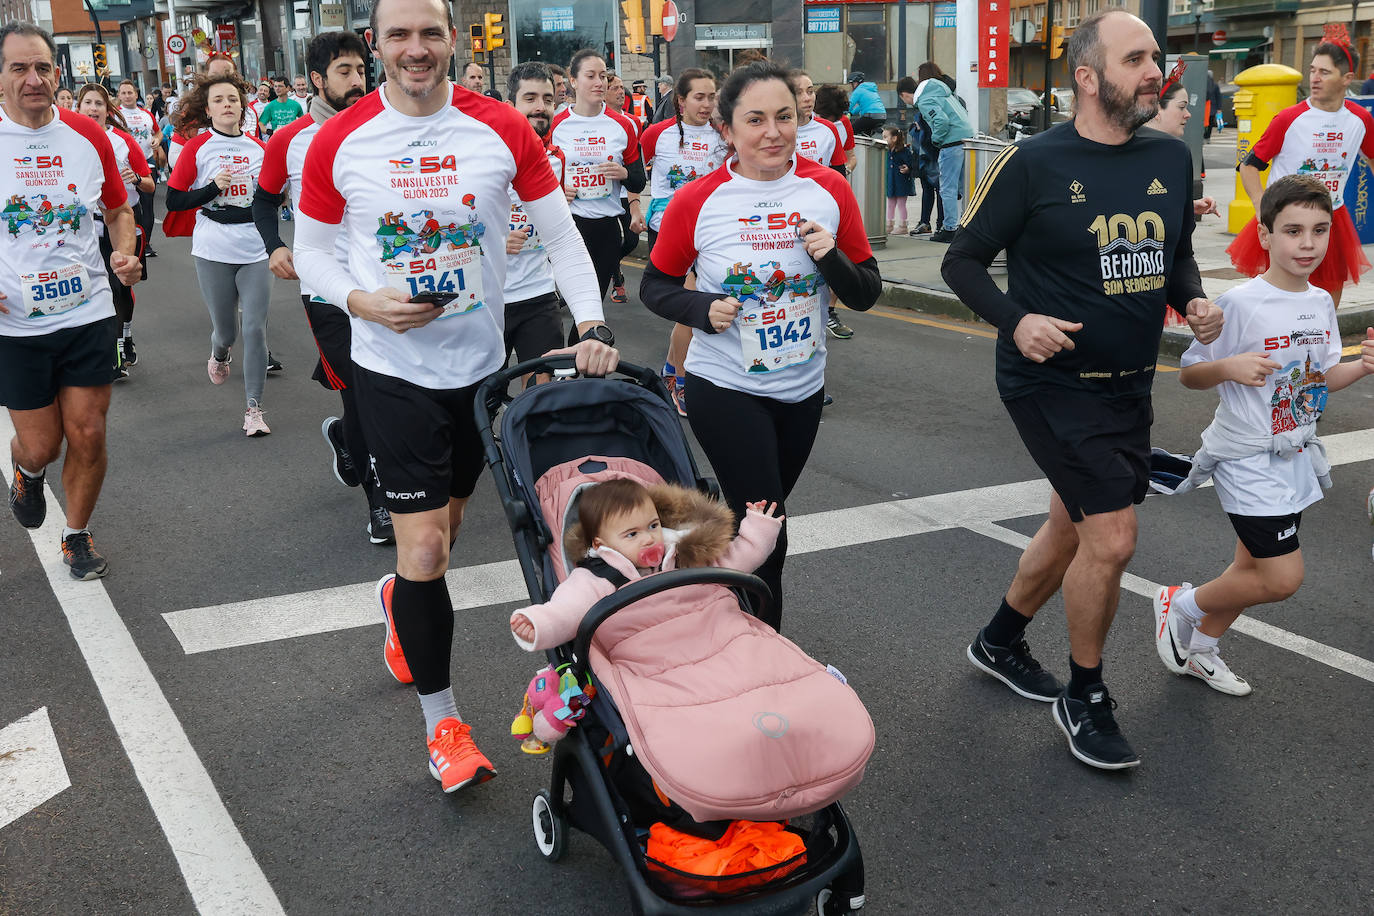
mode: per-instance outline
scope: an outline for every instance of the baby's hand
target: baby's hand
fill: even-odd
[[[528,617],[522,614],[517,614],[512,618],[511,625],[512,632],[524,642],[532,642],[535,637],[535,627]]]
[[[777,503],[769,503],[767,500],[761,500],[754,503],[745,504],[747,509],[772,518],[777,509]],[[779,521],[785,520],[785,516],[777,516]]]

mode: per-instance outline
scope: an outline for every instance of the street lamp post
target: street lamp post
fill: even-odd
[[[1200,53],[1200,26],[1202,14],[1204,7],[1202,0],[1192,0],[1191,8],[1195,21],[1194,46],[1194,54]]]

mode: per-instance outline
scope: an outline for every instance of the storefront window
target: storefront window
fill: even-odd
[[[864,7],[850,6],[846,9],[846,33],[853,44],[853,53],[847,68],[849,72],[862,71],[869,81],[884,82],[891,79],[888,56],[888,32],[886,22],[887,5],[876,4]]]
[[[533,60],[566,66],[575,52],[588,47],[601,51],[609,68],[616,68],[620,37],[618,11],[614,0],[510,0],[513,41],[512,53],[521,61]]]

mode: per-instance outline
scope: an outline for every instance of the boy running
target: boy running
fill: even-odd
[[[1262,196],[1258,233],[1271,264],[1265,273],[1226,293],[1218,301],[1226,317],[1221,336],[1212,344],[1193,343],[1182,358],[1181,382],[1191,389],[1217,388],[1221,400],[1212,424],[1204,431],[1193,471],[1177,492],[1192,489],[1211,477],[1238,536],[1234,561],[1221,576],[1196,589],[1188,585],[1161,588],[1154,601],[1157,651],[1169,672],[1195,676],[1220,692],[1242,697],[1252,691],[1247,681],[1233,673],[1219,655],[1218,639],[1249,606],[1286,600],[1299,588],[1305,572],[1298,539],[1302,510],[1321,499],[1321,487],[1330,487],[1329,468],[1315,427],[1329,395],[1374,372],[1374,329],[1369,329],[1360,360],[1341,363],[1341,343],[1331,294],[1308,281],[1327,253],[1333,219],[1330,191],[1315,178],[1292,175],[1273,181]]]

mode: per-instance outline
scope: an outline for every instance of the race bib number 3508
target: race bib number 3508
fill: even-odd
[[[25,303],[26,317],[30,319],[41,319],[66,312],[85,304],[89,301],[88,278],[84,267],[78,263],[71,263],[54,269],[23,274],[19,277]]]

